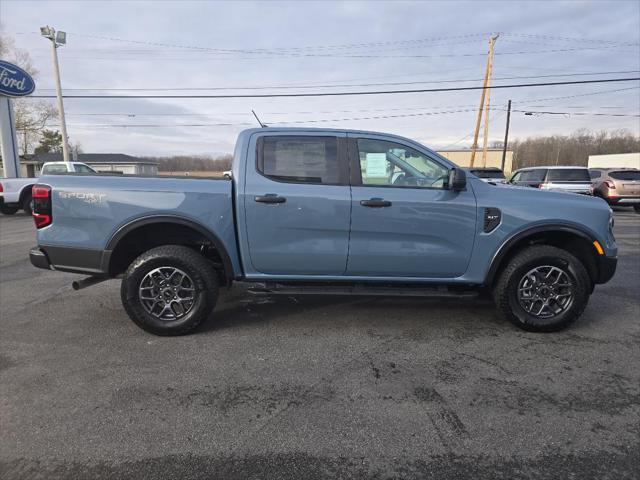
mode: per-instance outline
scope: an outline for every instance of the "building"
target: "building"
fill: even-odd
[[[638,153],[616,154],[594,155],[590,155],[588,158],[588,168],[631,168],[640,169],[640,152]]]
[[[112,172],[125,174],[146,175],[157,175],[158,169],[158,163],[152,160],[144,159],[124,154],[80,153],[73,161],[84,163],[90,166],[100,172]],[[47,162],[62,161],[62,153],[36,154],[33,158],[40,166]]]
[[[502,159],[503,149],[487,149],[486,166],[482,162],[482,149],[476,151],[474,167],[493,167],[502,168]],[[461,149],[459,150],[445,150],[437,151],[437,153],[447,158],[461,167],[469,167],[471,159],[471,149]],[[507,150],[506,153],[504,169],[505,173],[510,173],[512,170],[513,154],[513,150]]]
[[[87,164],[99,172],[111,172],[124,174],[145,175],[158,175],[158,162],[152,160],[140,158],[124,154],[89,154],[81,153],[71,161],[75,161]],[[49,162],[59,162],[63,161],[61,153],[47,153],[45,154],[29,155],[25,157],[20,156],[20,175],[23,177],[35,177],[39,176],[43,164]],[[0,166],[0,177],[4,175]]]

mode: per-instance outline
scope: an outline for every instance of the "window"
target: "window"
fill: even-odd
[[[625,171],[617,171],[609,172],[609,177],[610,177],[616,180],[640,181],[640,170],[629,170]]]
[[[547,176],[547,182],[555,181],[559,182],[568,181],[589,182],[591,181],[588,170],[585,168],[564,168],[562,169],[550,169]]]
[[[510,182],[516,182],[521,180],[522,176],[522,172],[517,172],[511,177]]]
[[[58,174],[67,173],[67,169],[66,165],[62,164],[51,164],[49,165],[45,165],[42,170],[41,174],[43,175],[54,174]]]
[[[544,180],[547,170],[545,169],[535,169],[523,171],[521,176],[520,181],[531,182],[541,182]]]
[[[375,185],[401,187],[444,188],[448,187],[449,169],[411,148],[404,145],[386,141],[366,139],[359,139],[358,144],[360,167],[363,185]]]
[[[74,169],[75,167],[75,172],[80,173],[96,173],[93,169],[85,165],[81,164],[75,164]]]
[[[498,169],[473,169],[469,171],[478,178],[493,179],[505,179],[504,173]]]
[[[602,172],[598,170],[589,170],[589,174],[591,179],[593,180],[601,177],[602,176]]]
[[[258,149],[258,169],[263,175],[278,181],[298,183],[333,184],[339,184],[341,178],[338,157],[337,137],[289,136],[265,136],[260,139]]]

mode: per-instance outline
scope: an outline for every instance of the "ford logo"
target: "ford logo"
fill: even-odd
[[[0,59],[0,95],[15,97],[23,96],[31,94],[35,88],[35,83],[32,77],[25,71],[19,67]]]

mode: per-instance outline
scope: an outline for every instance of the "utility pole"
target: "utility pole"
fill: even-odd
[[[57,51],[58,47],[66,44],[66,32],[57,31],[52,27],[47,26],[45,27],[41,27],[41,35],[51,40],[52,44],[52,54],[54,69],[54,74],[56,85],[57,100],[62,138],[63,160],[65,163],[69,163],[69,150],[68,139],[62,94],[60,75]]]
[[[501,164],[501,170],[504,172],[506,156],[508,140],[509,131],[510,123],[510,116],[512,100],[508,100],[506,124],[505,135],[503,145],[502,159]]]
[[[483,86],[474,135],[474,139],[472,147],[470,166],[474,166],[475,157],[478,146],[478,139],[482,117],[485,104],[485,99],[488,95],[488,87],[490,84],[490,77],[493,64],[494,49],[495,43],[499,36],[499,34],[494,34],[489,41],[489,49]],[[485,133],[484,146],[485,153],[484,157],[486,162],[486,145],[488,130],[488,101],[487,104],[487,116],[485,120]]]

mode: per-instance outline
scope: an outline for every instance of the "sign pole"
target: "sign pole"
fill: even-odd
[[[20,177],[18,146],[15,128],[15,119],[12,104],[10,98],[6,96],[0,95],[0,139],[4,176],[10,178],[16,178]]]

